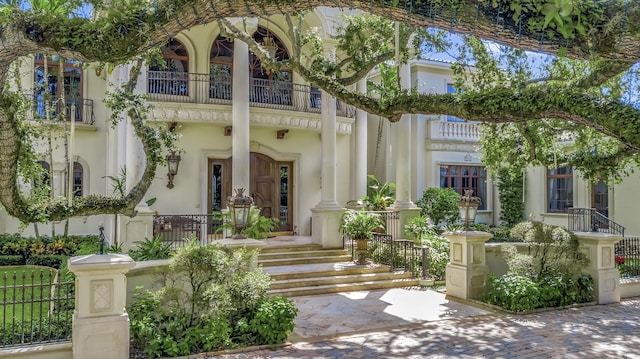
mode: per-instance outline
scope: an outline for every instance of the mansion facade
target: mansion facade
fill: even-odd
[[[448,115],[406,115],[396,124],[369,114],[332,97],[288,69],[277,73],[266,70],[244,42],[223,37],[215,22],[182,32],[168,42],[162,52],[164,63],[150,63],[143,69],[136,91],[146,95],[152,108],[148,120],[173,128],[179,135],[180,160],[178,170],[169,183],[166,167],[161,167],[145,199],[155,198],[153,205],[139,204],[138,215],[205,216],[225,208],[233,188],[246,188],[266,217],[277,217],[280,222],[279,233],[311,236],[318,242],[333,246],[341,214],[348,201],[361,198],[366,194],[367,174],[374,174],[380,181],[397,183],[396,201],[392,209],[411,212],[425,190],[431,187],[451,187],[461,193],[471,188],[482,200],[477,222],[500,225],[500,207],[497,181],[489,177],[477,152],[479,129],[477,124]],[[129,80],[129,66],[118,66],[112,72],[92,65],[84,66],[70,62],[62,64],[64,84],[57,84],[58,63],[55,58],[46,63],[38,56],[22,63],[23,89],[33,104],[33,117],[45,117],[48,108],[66,112],[68,121],[74,121],[73,146],[73,173],[68,177],[64,146],[56,146],[50,158],[42,157],[41,166],[53,170],[52,186],[57,195],[64,196],[72,190],[75,196],[113,193],[114,180],[126,169],[126,186],[129,190],[140,177],[144,164],[141,146],[126,119],[113,128],[108,121],[110,113],[104,102],[107,92]],[[617,185],[591,184],[570,168],[530,168],[524,182],[527,217],[566,226],[568,208],[576,207],[597,209],[627,228],[627,233],[640,233],[640,225],[633,221],[632,198],[639,182],[636,175]],[[400,68],[403,87],[417,87],[421,92],[444,93],[454,91],[451,62],[434,59],[412,60]],[[131,242],[153,236],[153,226],[137,217],[105,215],[71,219],[70,234],[98,233],[98,225],[104,225],[108,241],[121,242],[133,232],[137,237],[125,241]],[[276,59],[288,59],[291,43],[282,27],[282,16],[247,21],[257,42],[273,46]],[[305,28],[318,28],[330,52],[332,44],[330,37],[340,23],[340,9],[319,8],[305,16]],[[33,234],[33,226],[21,227],[17,220],[0,211],[0,232]],[[46,105],[47,91],[53,101],[64,92],[68,104],[66,109]],[[366,79],[354,86],[359,91],[366,91]],[[41,223],[40,234],[46,234],[50,225]],[[56,223],[56,233],[62,233],[63,223]]]

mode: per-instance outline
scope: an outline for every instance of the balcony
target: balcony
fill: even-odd
[[[480,130],[478,124],[474,122],[444,122],[439,119],[431,120],[429,122],[431,138],[433,140],[452,140],[476,142],[480,140]]]
[[[147,84],[147,91],[150,101],[205,104],[231,104],[232,98],[232,77],[227,75],[215,75],[179,72],[159,71],[148,71]],[[255,107],[311,113],[320,113],[321,97],[321,92],[318,88],[289,82],[255,78],[250,78],[249,99],[251,107]],[[356,108],[338,100],[336,104],[337,116],[355,118]]]
[[[62,109],[62,106],[58,98],[52,97],[50,101],[46,101],[39,95],[37,96],[33,94],[26,94],[24,95],[32,104],[31,109],[29,114],[29,118],[34,119],[43,119],[47,117],[47,111],[49,119],[53,120],[57,120]],[[75,122],[90,125],[94,124],[93,99],[75,98],[74,102],[67,99],[64,110],[65,112],[65,120],[70,121],[72,113],[72,106],[75,106]]]

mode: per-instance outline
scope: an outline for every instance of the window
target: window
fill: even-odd
[[[179,41],[175,39],[171,39],[162,49],[162,60],[156,60],[151,62],[149,66],[148,79],[148,92],[154,94],[182,96],[188,96],[189,84],[189,58],[188,53],[184,45]]]
[[[232,96],[231,87],[232,83],[233,57],[233,40],[219,36],[214,42],[210,54],[210,59],[209,94],[209,98],[214,99],[231,100]]]
[[[45,59],[43,55],[37,54],[35,58],[34,80],[35,84],[34,94],[35,108],[36,115],[41,118],[49,117],[51,119],[55,119],[59,114],[61,110],[58,100],[64,95],[66,106],[66,111],[65,116],[66,120],[70,120],[71,116],[71,105],[76,104],[75,117],[76,121],[82,121],[82,117],[83,113],[82,108],[83,101],[82,96],[82,63],[75,61],[65,60],[63,64],[62,85],[58,80],[60,58],[57,56],[48,57],[46,63],[46,77],[45,74]]]
[[[79,163],[78,162],[74,162],[73,173],[73,196],[76,197],[82,197],[83,195],[83,166]]]
[[[485,168],[481,166],[457,165],[440,165],[440,188],[452,188],[462,195],[464,194],[464,190],[470,189],[474,190],[473,195],[481,198],[482,201],[479,210],[486,210],[487,197],[486,192],[486,172]]]
[[[573,207],[573,172],[572,167],[562,167],[555,169],[547,169],[547,212],[564,213],[568,212],[568,208]]]
[[[447,83],[446,86],[446,93],[449,94],[453,94],[457,93],[456,89],[454,85],[455,84]],[[466,120],[459,118],[455,116],[447,115],[447,122],[466,122]]]

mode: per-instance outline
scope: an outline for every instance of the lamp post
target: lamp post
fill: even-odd
[[[181,156],[174,151],[170,154],[166,156],[168,171],[168,182],[167,186],[170,190],[174,187],[173,180],[175,175],[176,177],[178,170],[179,165],[181,158]]]
[[[470,224],[475,222],[475,218],[477,213],[477,210],[481,203],[481,198],[472,196],[474,190],[465,190],[465,194],[462,196],[458,202],[458,204],[461,220],[465,224],[464,231],[468,231]]]
[[[244,195],[244,188],[236,188],[234,196],[230,197],[228,201],[228,205],[230,212],[231,221],[235,231],[234,239],[247,239],[242,233],[242,231],[247,225],[250,209],[253,204],[253,198]]]

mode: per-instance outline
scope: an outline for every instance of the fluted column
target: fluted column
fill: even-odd
[[[249,105],[249,61],[248,44],[237,39],[234,42],[233,71],[232,96],[232,175],[232,187],[249,189],[250,183],[250,123],[249,118],[250,114]]]
[[[361,199],[366,195],[367,183],[367,120],[368,116],[366,111],[357,108],[355,124],[355,156],[352,161],[354,169],[354,193],[352,197],[354,199]],[[366,93],[366,80],[364,79],[357,82],[357,91],[361,93]]]

